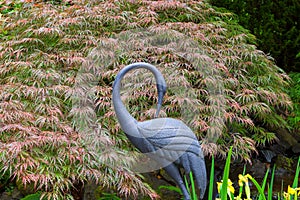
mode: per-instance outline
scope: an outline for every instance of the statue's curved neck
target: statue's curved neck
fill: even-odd
[[[126,73],[130,71],[131,70],[139,68],[144,68],[150,70],[154,75],[157,80],[158,73],[159,74],[160,73],[154,66],[147,63],[134,63],[123,68],[118,74],[114,82],[113,88],[113,92],[112,97],[114,109],[117,117],[122,129],[125,133],[128,133],[133,134],[134,130],[131,129],[136,128],[136,125],[135,125],[137,121],[133,118],[127,110],[121,99],[120,93],[121,83],[122,80]]]

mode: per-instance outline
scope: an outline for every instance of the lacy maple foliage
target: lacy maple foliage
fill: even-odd
[[[205,155],[226,155],[229,145],[233,146],[234,156],[250,162],[251,153],[256,150],[255,145],[262,145],[275,140],[276,136],[268,127],[286,127],[284,113],[288,113],[291,103],[287,95],[281,91],[288,83],[288,76],[274,64],[273,60],[255,47],[255,38],[231,20],[232,14],[216,12],[206,1],[95,1],[74,0],[70,1],[20,1],[21,7],[0,16],[1,29],[0,52],[0,170],[9,174],[24,185],[43,191],[46,196],[55,199],[72,199],[71,191],[76,183],[94,180],[103,186],[114,188],[122,195],[136,197],[140,195],[148,195],[153,199],[157,198],[155,192],[137,176],[128,170],[136,158],[127,152],[134,152],[117,123],[111,103],[112,83],[117,72],[124,66],[133,62],[148,62],[158,66],[165,76],[170,87],[166,96],[161,116],[169,116],[183,119],[195,132],[201,142]],[[152,117],[155,111],[156,93],[153,76],[143,71],[126,78],[122,95],[131,114],[140,121]],[[92,91],[90,98],[84,99],[88,91]]]

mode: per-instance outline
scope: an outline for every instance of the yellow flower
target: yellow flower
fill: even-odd
[[[222,184],[222,180],[221,182],[217,182],[217,188],[219,195],[220,193]]]
[[[299,196],[300,194],[300,187],[296,188],[289,187],[291,186],[289,184],[287,192],[284,192],[284,199],[287,200],[288,200],[292,197],[290,196],[294,196],[296,200],[297,196]]]
[[[248,184],[248,178],[252,179],[252,176],[248,174],[246,175],[239,174],[239,179],[238,183],[239,181],[239,186],[243,186],[243,182],[244,183]]]
[[[233,194],[234,194],[234,189],[232,181],[229,179],[228,178],[228,182],[227,191],[228,191]]]
[[[286,192],[285,191],[283,195],[285,200],[290,200],[290,195]]]
[[[240,187],[242,187],[244,182],[248,182],[247,178],[244,176],[240,174],[239,174],[238,178],[239,177],[238,183]]]
[[[293,195],[296,193],[296,189],[295,189],[291,187],[290,186],[289,184],[288,189],[288,194]]]
[[[250,196],[250,189],[248,181],[248,178],[252,179],[252,176],[248,174],[247,175],[243,175],[239,174],[239,180],[238,182],[240,187],[242,187],[245,183],[245,191],[247,199],[245,200],[249,200],[251,199]]]
[[[228,178],[227,187],[227,193],[229,196],[231,200],[231,194],[234,194],[234,189],[232,181],[229,179]],[[222,187],[223,181],[223,180],[220,181],[222,182],[217,182],[217,187],[219,195]]]

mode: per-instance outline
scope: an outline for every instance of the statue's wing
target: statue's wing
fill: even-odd
[[[176,152],[180,154],[186,152],[192,152],[203,157],[203,155],[198,141],[195,135],[191,129],[186,125],[182,121],[170,118],[159,118],[147,121],[138,123],[138,129],[141,135],[147,140],[154,146],[156,150],[161,150],[165,152]]]

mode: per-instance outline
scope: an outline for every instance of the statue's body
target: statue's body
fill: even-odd
[[[192,171],[194,177],[197,185],[200,190],[200,198],[202,199],[204,195],[207,183],[206,170],[203,153],[195,135],[189,127],[179,120],[171,118],[157,118],[141,122],[134,119],[126,109],[120,98],[120,84],[122,79],[127,72],[133,69],[141,68],[145,68],[151,71],[154,75],[157,83],[158,99],[156,117],[158,116],[165,92],[166,92],[166,83],[161,73],[154,66],[147,63],[134,63],[123,68],[118,74],[114,83],[113,90],[113,101],[114,107],[117,117],[122,129],[132,144],[138,148],[142,153],[146,153],[150,157],[160,164],[175,181],[182,191],[185,199],[190,199],[189,195],[186,188],[177,166],[182,166],[184,169],[186,174],[188,174]]]

